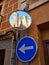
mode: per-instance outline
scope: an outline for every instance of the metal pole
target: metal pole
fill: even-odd
[[[15,55],[16,53],[16,44],[17,46],[16,41],[16,33],[14,39],[15,37]],[[18,42],[20,39],[20,30],[18,30]],[[18,65],[18,59],[16,55],[16,65]]]
[[[24,65],[29,65],[29,63],[24,63]]]
[[[24,36],[27,36],[27,30],[28,29],[24,30]],[[25,63],[23,64],[25,65],[29,65],[29,63],[27,62]]]
[[[18,59],[16,55],[16,47],[17,43],[16,36],[16,32],[15,30],[14,37],[14,43],[15,51],[14,56],[15,54],[14,58],[14,62],[16,63],[13,64],[18,65]]]
[[[18,31],[18,42],[20,39],[20,35],[21,31],[19,29]],[[27,36],[27,30],[24,30],[24,36]],[[16,56],[16,65],[18,65],[18,58]],[[24,65],[29,65],[29,63],[24,63]]]
[[[20,35],[21,31],[19,29],[18,34],[18,40],[20,40]],[[27,30],[24,30],[24,36],[27,36]],[[29,63],[24,63],[24,65],[29,65]]]
[[[21,31],[19,29],[18,31],[18,40],[20,40],[20,35]]]

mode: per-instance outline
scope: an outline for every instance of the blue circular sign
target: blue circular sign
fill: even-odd
[[[23,62],[28,62],[32,60],[32,58],[33,60],[36,55],[38,47],[35,40],[31,37],[27,36],[23,37],[25,38],[20,39],[20,40],[17,45],[16,49],[16,53],[19,60]]]

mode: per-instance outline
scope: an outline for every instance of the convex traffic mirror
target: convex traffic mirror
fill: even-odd
[[[28,28],[29,26],[30,28],[31,22],[31,17],[27,12],[20,10],[18,10],[14,12],[10,15],[9,20],[10,23],[12,27],[14,27],[19,30],[24,30]]]

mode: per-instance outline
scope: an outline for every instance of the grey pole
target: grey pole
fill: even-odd
[[[27,30],[28,29],[24,30],[24,36],[25,36],[29,35],[27,34]],[[25,63],[23,64],[25,65],[29,65],[29,63],[27,62]]]
[[[19,29],[18,32],[18,40],[17,43],[20,39],[20,35],[21,31]],[[18,65],[18,59],[16,55],[16,65]],[[16,51],[16,50],[15,49],[15,51]]]
[[[19,29],[18,34],[18,40],[20,40],[20,35],[21,31]],[[24,36],[27,36],[27,30],[24,30]],[[24,65],[29,65],[29,63],[24,63]],[[16,64],[18,65],[18,63]],[[18,62],[18,59],[17,60]]]

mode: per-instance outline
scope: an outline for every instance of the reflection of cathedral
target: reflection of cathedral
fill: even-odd
[[[20,17],[22,26],[27,27],[28,25],[27,16],[22,16]]]
[[[13,27],[18,27],[18,15],[15,11],[13,14],[13,19],[14,23],[13,21]]]
[[[28,27],[28,23],[27,16],[21,16],[20,18],[19,13],[18,15],[15,11],[13,14],[13,19],[14,23],[13,21],[13,27],[27,28]],[[18,19],[18,17],[19,17],[19,18]]]

